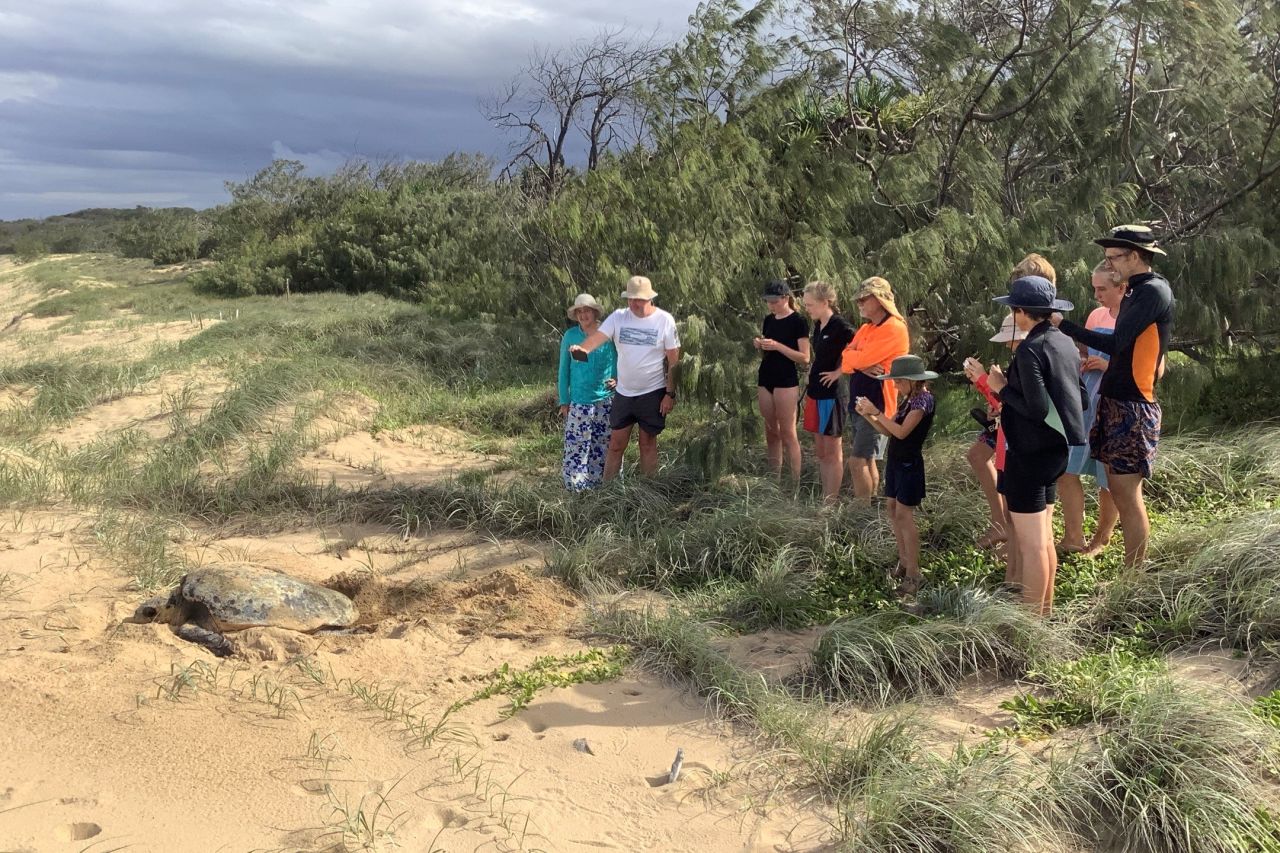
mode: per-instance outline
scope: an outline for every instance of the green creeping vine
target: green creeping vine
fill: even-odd
[[[614,646],[607,649],[593,648],[570,655],[538,657],[527,669],[514,671],[508,662],[484,677],[489,684],[472,696],[453,705],[451,712],[500,694],[509,697],[511,703],[499,713],[505,720],[527,707],[539,691],[548,688],[564,687],[582,683],[599,683],[620,677],[624,667],[630,659],[630,650],[625,646]]]
[[[1140,642],[1117,643],[1106,652],[1089,654],[1074,660],[1048,666],[1039,672],[1028,672],[1027,677],[1048,689],[1049,696],[1023,694],[1001,703],[1000,708],[1015,715],[1012,728],[997,729],[990,733],[996,737],[1013,735],[1028,737],[1046,736],[1064,728],[1104,721],[1126,712],[1130,706],[1142,696],[1145,686],[1166,674],[1166,666],[1161,658],[1154,657]]]

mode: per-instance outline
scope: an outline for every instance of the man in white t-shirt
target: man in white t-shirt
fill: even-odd
[[[647,475],[655,474],[658,466],[657,436],[665,427],[665,419],[676,403],[675,383],[680,347],[677,329],[673,316],[652,304],[656,294],[649,279],[641,275],[629,279],[624,295],[629,307],[614,312],[579,346],[570,346],[570,354],[590,352],[608,340],[613,340],[617,353],[617,386],[610,417],[612,432],[605,463],[604,480],[612,480],[618,473],[635,424],[639,424],[640,470]]]

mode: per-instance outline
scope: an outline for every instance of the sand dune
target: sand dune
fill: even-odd
[[[405,729],[414,721],[435,721],[453,703],[472,695],[501,665],[526,666],[539,656],[567,654],[588,647],[576,635],[581,609],[573,594],[537,574],[538,556],[528,546],[479,544],[455,533],[402,540],[391,531],[363,528],[343,558],[330,531],[301,528],[270,536],[206,541],[203,554],[244,553],[303,577],[330,578],[335,567],[360,580],[351,590],[376,618],[363,634],[310,636],[268,627],[238,633],[239,657],[221,662],[158,625],[124,623],[142,595],[94,552],[91,517],[58,513],[9,513],[0,519],[0,576],[7,578],[0,622],[0,689],[6,697],[6,725],[1,728],[0,850],[79,850],[83,841],[138,850],[326,849],[339,843],[346,813],[385,804],[369,841],[409,849],[687,850],[708,851],[820,849],[824,822],[778,801],[761,817],[763,788],[742,774],[753,752],[750,740],[711,718],[700,703],[643,675],[546,691],[520,714],[504,720],[501,698],[476,703],[451,716],[438,740],[426,746]],[[371,548],[393,541],[424,560],[411,566],[348,568],[360,542]],[[386,714],[357,694],[394,687],[404,715]],[[674,787],[660,784],[678,746],[686,751],[686,773]],[[414,585],[421,594],[404,607],[387,606],[385,591]],[[590,755],[572,746],[585,738]]]

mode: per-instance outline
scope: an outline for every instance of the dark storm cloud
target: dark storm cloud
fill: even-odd
[[[224,200],[223,180],[242,180],[278,156],[292,156],[317,169],[330,168],[350,156],[436,158],[456,150],[501,154],[506,143],[480,116],[477,101],[510,77],[535,47],[563,45],[608,27],[627,25],[639,31],[678,31],[695,4],[690,0],[595,2],[539,0],[376,0],[353,2],[235,0],[200,5],[170,0],[45,0],[18,11],[0,11],[0,219],[47,215],[91,206],[176,205],[206,206]]]

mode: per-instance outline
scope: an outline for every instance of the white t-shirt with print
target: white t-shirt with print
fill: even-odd
[[[599,331],[612,339],[617,350],[617,393],[630,397],[639,396],[666,387],[665,351],[680,347],[676,324],[671,314],[657,307],[648,317],[638,318],[628,307],[614,311],[601,325]]]

